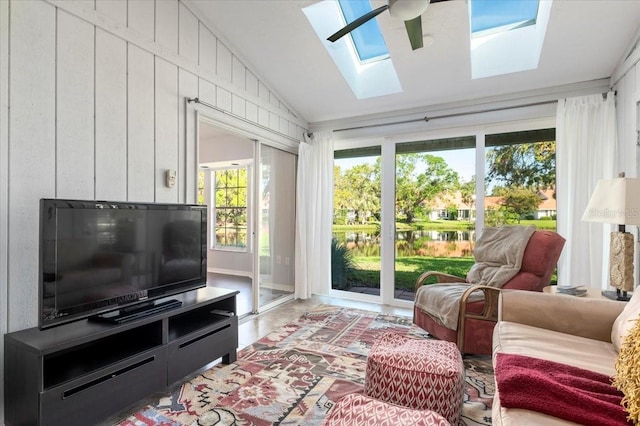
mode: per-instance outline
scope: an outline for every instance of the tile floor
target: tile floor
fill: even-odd
[[[293,300],[261,314],[244,317],[239,320],[239,350],[257,340],[275,329],[295,320],[303,314],[311,310],[318,305],[325,304],[348,307],[411,317],[413,313],[411,308],[403,308],[377,304],[317,295],[305,300],[299,299]]]
[[[208,273],[207,285],[212,286],[236,290],[240,292],[236,297],[237,313],[240,317],[250,314],[252,310],[252,280],[248,277],[228,275],[213,273]],[[274,300],[283,295],[276,292],[271,292],[267,289],[263,289],[260,294],[261,300],[261,306]],[[380,288],[355,287],[348,290],[355,293],[380,295]],[[412,291],[397,290],[395,296],[397,299],[413,301],[416,294]],[[372,306],[375,308],[369,308],[365,307],[362,309],[378,310],[374,307],[379,305],[372,303],[365,303],[366,306]],[[403,313],[399,315],[412,316],[412,310],[405,310],[409,313]],[[288,322],[298,317],[300,315],[289,318]],[[333,300],[342,300],[337,298],[333,298]],[[350,304],[355,302],[349,301]]]

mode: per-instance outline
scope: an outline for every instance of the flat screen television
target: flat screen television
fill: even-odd
[[[115,202],[82,200],[40,199],[39,324],[41,329],[96,316],[205,286],[206,282],[207,236],[207,206],[182,204]]]

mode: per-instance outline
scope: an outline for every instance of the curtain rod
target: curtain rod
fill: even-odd
[[[499,107],[481,110],[448,114],[430,117],[426,116],[421,118],[399,121],[386,123],[366,125],[348,128],[345,128],[333,130],[333,132],[339,132],[353,130],[358,130],[370,128],[419,122],[429,122],[430,120],[457,117],[482,113],[494,112],[519,108],[537,106],[555,103],[557,103],[557,99],[552,101],[543,101],[507,107]],[[607,94],[606,92],[601,94],[606,100]],[[614,96],[617,94],[615,91]]]
[[[544,105],[548,104],[557,103],[557,99],[552,101],[544,101],[531,103],[508,107],[499,107],[481,110],[448,114],[445,114],[431,117],[425,116],[421,118],[399,121],[386,123],[374,124],[360,126],[333,130],[333,132],[339,132],[353,130],[358,130],[370,128],[418,122],[428,122],[431,120],[457,117],[482,113],[494,112],[519,108]]]
[[[200,100],[197,96],[194,98],[186,98],[188,103],[197,103],[207,107],[215,110],[219,112],[249,124],[260,128],[271,133],[277,134],[279,136],[290,140],[299,144],[300,140],[298,139],[276,131],[270,128],[255,122],[249,120],[243,117],[238,116],[216,106]]]

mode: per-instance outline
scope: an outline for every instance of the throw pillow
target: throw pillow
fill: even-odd
[[[631,321],[632,326],[624,340],[615,364],[616,374],[612,384],[624,394],[623,398],[621,403],[628,415],[627,419],[635,424],[639,423],[640,417],[640,315]]]
[[[616,319],[612,327],[611,340],[616,351],[620,352],[622,343],[630,330],[635,324],[636,320],[640,314],[640,291],[635,291],[632,296],[630,301],[626,305],[624,309]]]

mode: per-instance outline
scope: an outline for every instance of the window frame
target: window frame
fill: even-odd
[[[210,203],[211,207],[210,218],[211,222],[210,233],[210,250],[233,252],[240,253],[252,253],[252,233],[252,199],[253,177],[253,168],[251,164],[247,163],[241,163],[227,166],[214,167],[210,169]],[[218,209],[216,201],[216,173],[231,170],[240,170],[245,168],[247,177],[246,187],[236,187],[239,189],[245,188],[246,194],[245,207],[233,207],[236,208],[241,208],[245,210],[246,220],[246,243],[244,247],[240,246],[224,245],[218,244],[216,237],[216,232],[219,228],[216,220]]]

